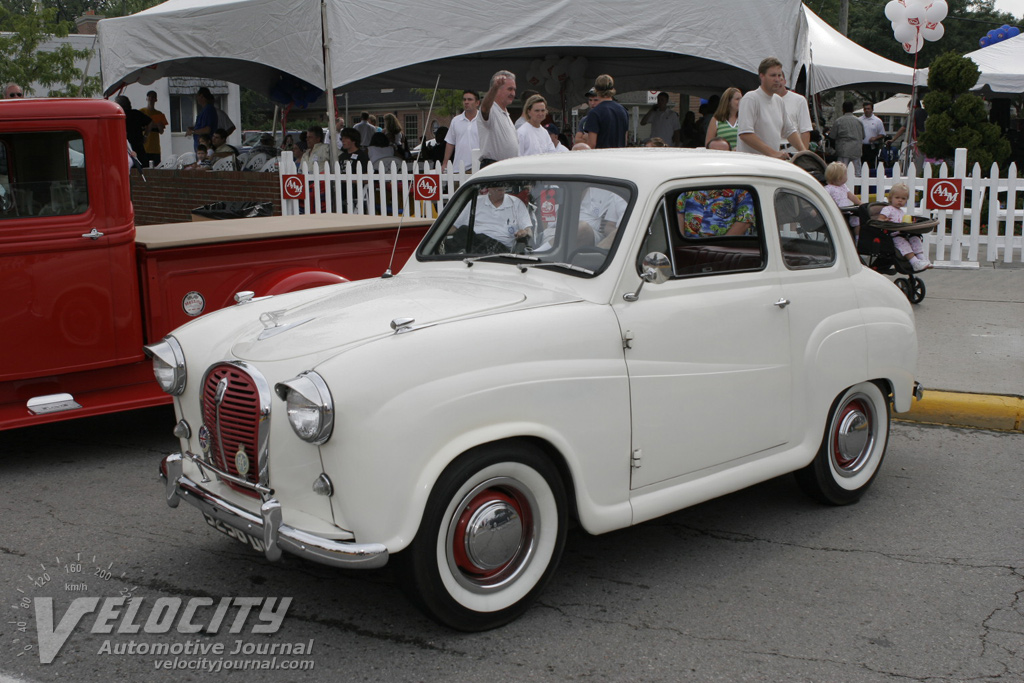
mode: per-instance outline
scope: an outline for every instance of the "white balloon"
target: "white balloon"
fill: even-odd
[[[899,0],[890,0],[885,7],[885,15],[891,22],[905,21],[906,6]]]
[[[928,4],[928,0],[905,0],[905,5],[909,8],[913,6],[924,6]]]
[[[948,13],[948,6],[945,0],[934,0],[931,4],[926,7],[926,21],[930,23],[933,22],[940,22],[944,20]]]
[[[906,19],[907,23],[916,27],[924,24],[924,22],[926,11],[923,5],[916,5],[912,6],[908,6],[906,12]]]
[[[912,41],[903,42],[902,46],[905,51],[910,54],[915,54],[922,48],[925,41],[922,37],[918,36]]]
[[[913,41],[918,36],[918,32],[917,28],[905,23],[898,26],[894,31],[894,38],[901,43],[907,43]]]
[[[925,40],[934,42],[942,38],[944,34],[944,26],[939,22],[935,22],[933,23],[929,22],[921,30],[921,35]]]
[[[551,95],[554,95],[559,93],[561,87],[561,83],[555,78],[549,78],[546,82],[545,80],[544,88],[547,93]]]

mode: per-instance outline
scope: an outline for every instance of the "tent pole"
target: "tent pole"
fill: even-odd
[[[324,92],[327,103],[328,119],[328,130],[331,131],[329,148],[331,168],[333,173],[338,161],[338,133],[336,123],[336,112],[333,91],[333,83],[330,53],[330,42],[327,15],[327,0],[321,0],[321,10],[323,53],[325,84]]]

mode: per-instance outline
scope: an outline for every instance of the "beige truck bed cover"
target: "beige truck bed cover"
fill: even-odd
[[[296,216],[280,216],[203,221],[137,226],[135,242],[149,250],[196,245],[326,233],[392,229],[398,227],[400,220],[403,227],[429,226],[433,219],[427,218],[406,218],[343,214],[315,214]]]

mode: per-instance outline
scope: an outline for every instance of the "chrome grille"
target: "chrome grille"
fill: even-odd
[[[266,483],[266,450],[269,409],[269,387],[257,371],[241,363],[220,363],[211,367],[207,372],[202,385],[202,419],[210,433],[210,457],[215,466],[233,475],[253,483]],[[248,470],[243,474],[239,469],[237,455],[241,448],[248,457]],[[226,481],[229,486],[247,495],[258,497],[254,491]]]

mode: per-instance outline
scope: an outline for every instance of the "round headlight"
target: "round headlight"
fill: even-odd
[[[180,345],[173,337],[167,337],[161,342],[144,347],[144,352],[152,358],[154,375],[161,388],[167,393],[176,396],[184,392],[186,381],[186,372],[184,355]]]
[[[279,383],[275,387],[275,391],[280,398],[286,402],[286,410],[289,423],[299,438],[310,443],[321,445],[330,439],[333,429],[333,401],[326,383],[317,373],[311,371],[302,374],[291,380]]]

